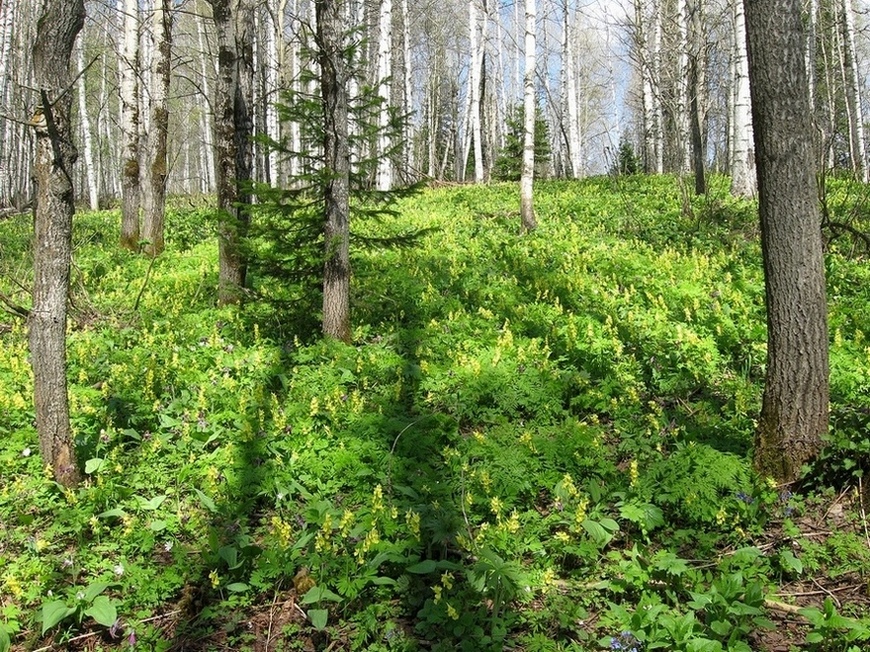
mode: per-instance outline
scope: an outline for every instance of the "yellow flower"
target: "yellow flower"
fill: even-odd
[[[438,585],[437,585],[433,587],[434,601],[436,603],[437,603],[441,600],[442,596],[442,590],[443,590],[442,586]]]
[[[515,534],[519,531],[520,527],[519,516],[517,511],[513,510],[509,519],[505,523],[505,529],[511,534]]]
[[[449,590],[453,588],[454,577],[453,574],[446,570],[441,577],[441,583],[445,589]]]
[[[717,524],[721,526],[725,523],[727,517],[727,513],[725,508],[723,505],[719,510],[716,515],[716,520]]]
[[[271,519],[272,531],[278,542],[281,547],[286,548],[290,545],[292,532],[290,525],[278,516],[273,516]]]
[[[560,542],[566,544],[571,541],[571,536],[566,532],[561,530],[555,534],[555,538]]]
[[[547,568],[542,575],[541,580],[542,590],[545,592],[549,591],[555,584],[556,576],[555,571],[551,568]]]
[[[630,478],[630,486],[635,487],[637,483],[639,475],[638,468],[638,463],[636,459],[633,459],[630,464],[629,472]]]
[[[217,588],[220,584],[220,578],[216,570],[212,570],[209,574],[209,579],[213,588]]]
[[[410,531],[415,538],[420,539],[420,514],[410,509],[409,509],[405,516],[406,522]]]
[[[19,597],[23,594],[23,590],[17,578],[13,575],[8,575],[4,577],[4,584],[10,593],[15,597]]]
[[[379,484],[374,487],[372,502],[372,513],[377,513],[384,509],[383,498],[383,491],[382,486]]]
[[[447,613],[450,618],[454,620],[456,620],[460,617],[456,609],[451,604],[447,603]]]
[[[349,509],[345,509],[339,524],[339,528],[341,532],[342,537],[346,537],[349,535],[355,516],[353,512]]]
[[[503,505],[502,501],[497,497],[493,497],[490,501],[490,510],[495,516],[499,517],[501,513]]]

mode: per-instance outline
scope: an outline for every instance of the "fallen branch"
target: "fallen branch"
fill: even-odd
[[[5,294],[0,291],[0,302],[5,305],[7,312],[19,317],[26,319],[30,316],[30,310],[18,304]]]
[[[769,609],[792,615],[800,615],[803,617],[800,613],[802,607],[767,598],[764,602],[765,606]]]

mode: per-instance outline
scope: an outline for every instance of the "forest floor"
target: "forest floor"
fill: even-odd
[[[603,177],[576,182],[537,184],[538,231],[520,236],[517,187],[507,184],[437,188],[403,200],[390,220],[354,224],[361,241],[418,232],[416,242],[401,248],[353,249],[353,342],[325,342],[318,336],[316,283],[273,264],[259,240],[250,293],[241,306],[217,306],[215,221],[207,198],[178,198],[167,215],[167,251],[153,262],[118,248],[119,211],[77,214],[68,348],[71,413],[85,481],[76,490],[56,486],[37,452],[25,323],[0,312],[0,650],[311,651],[522,650],[526,651],[857,652],[870,647],[870,494],[863,478],[870,464],[870,273],[861,242],[828,238],[826,258],[831,338],[831,430],[823,453],[798,483],[785,487],[753,473],[750,459],[766,354],[761,256],[755,205],[728,197],[727,180],[714,178],[708,198],[683,198],[683,186],[673,177]],[[0,292],[26,308],[31,275],[30,218],[0,220]],[[869,225],[865,186],[830,180],[826,207],[834,218],[866,231]]]

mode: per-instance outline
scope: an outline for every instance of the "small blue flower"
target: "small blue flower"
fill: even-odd
[[[746,504],[752,504],[753,498],[749,495],[741,491],[736,493],[736,498],[742,502]]]

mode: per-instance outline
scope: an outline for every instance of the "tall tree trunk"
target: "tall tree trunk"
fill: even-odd
[[[662,86],[662,43],[664,18],[663,13],[663,0],[655,0],[655,17],[652,52],[652,77],[654,81],[654,89],[653,93],[654,103],[654,138],[656,159],[655,164],[655,170],[657,174],[664,174],[664,153],[665,147],[664,124],[664,114]]]
[[[688,73],[689,111],[692,151],[692,165],[695,183],[695,195],[706,195],[705,157],[702,124],[701,95],[703,91],[701,61],[702,49],[701,0],[695,0],[690,6],[690,42],[689,65]]]
[[[521,205],[521,226],[523,231],[533,231],[537,226],[533,201],[533,183],[535,164],[535,121],[536,115],[535,78],[536,56],[536,0],[525,0],[525,67],[524,90],[524,136],[522,166],[520,185]]]
[[[387,191],[392,188],[393,180],[393,162],[388,154],[392,147],[388,130],[390,116],[389,109],[391,104],[392,74],[392,0],[381,0],[379,5],[377,73],[376,81],[378,92],[384,102],[378,113],[377,159],[376,186],[378,190]]]
[[[220,213],[219,236],[219,301],[224,304],[240,301],[247,271],[247,262],[240,246],[249,224],[250,197],[243,185],[251,179],[253,161],[251,104],[253,83],[253,10],[248,0],[211,0],[218,41],[218,75],[215,100],[216,160],[217,170],[218,208]]]
[[[200,112],[200,128],[203,140],[201,150],[203,155],[204,163],[201,167],[202,175],[200,191],[207,194],[214,186],[213,181],[215,170],[213,131],[213,126],[210,118],[213,114],[211,87],[212,74],[214,69],[210,71],[207,62],[210,51],[207,45],[205,22],[203,17],[197,12],[195,17],[197,30],[197,40],[200,53],[200,82],[203,95],[206,102],[212,111],[204,110]]]
[[[846,91],[846,104],[848,112],[849,126],[850,155],[854,172],[857,178],[866,183],[870,180],[870,168],[867,164],[864,125],[862,111],[861,83],[858,71],[857,52],[856,46],[854,9],[850,0],[842,0],[843,63]]]
[[[85,175],[90,209],[94,211],[99,210],[99,202],[98,175],[95,166],[93,148],[93,138],[91,130],[91,122],[88,112],[85,81],[85,71],[84,42],[80,37],[76,51],[76,59],[78,70],[78,78],[76,84],[84,155]]]
[[[754,197],[757,191],[754,151],[748,64],[746,48],[746,30],[743,0],[737,0],[734,4],[734,31],[732,47],[732,59],[734,68],[733,97],[733,112],[731,122],[731,144],[732,154],[730,158],[731,174],[731,193],[737,196]]]
[[[321,91],[324,108],[324,152],[326,168],[330,175],[324,192],[326,257],[324,269],[322,330],[325,336],[348,342],[351,338],[350,315],[349,205],[349,178],[350,172],[347,77],[341,22],[341,2],[336,0],[315,0],[321,81]]]
[[[402,115],[406,116],[403,125],[403,148],[402,173],[406,182],[418,177],[416,170],[415,149],[415,133],[414,124],[407,116],[412,115],[413,107],[412,64],[411,33],[411,19],[409,11],[408,0],[401,0],[402,24],[403,95]]]
[[[122,152],[122,197],[121,246],[132,251],[138,251],[140,235],[140,133],[141,129],[139,107],[139,11],[138,0],[118,0],[118,11],[122,14],[123,30],[123,39],[119,59],[121,114]]]
[[[829,382],[828,377],[828,341],[824,270],[807,77],[803,57],[803,41],[800,0],[747,0],[745,4],[758,177],[767,311],[768,349],[764,396],[756,438],[755,464],[760,474],[786,482],[797,479],[802,465],[817,454],[828,425]]]
[[[483,153],[483,134],[481,116],[481,91],[483,60],[483,47],[480,36],[479,13],[476,0],[468,0],[468,8],[471,52],[469,81],[470,115],[471,140],[474,154],[474,177],[475,183],[482,183],[485,177]]]
[[[155,0],[153,12],[152,47],[153,64],[151,77],[150,118],[148,122],[146,159],[142,169],[142,202],[143,214],[142,237],[146,242],[144,252],[151,256],[158,256],[164,249],[164,227],[166,190],[168,174],[168,126],[169,118],[168,97],[171,74],[172,17],[173,0]]]
[[[70,117],[72,98],[68,91],[71,81],[69,67],[76,38],[84,23],[85,13],[83,0],[46,0],[37,27],[37,33],[32,52],[36,87],[40,93],[41,111],[33,119],[36,135],[36,153],[34,175],[37,190],[34,211],[34,269],[33,306],[30,316],[30,348],[34,377],[34,395],[36,422],[43,459],[52,469],[54,477],[63,486],[75,485],[80,479],[70,422],[66,365],[66,332],[74,193],[71,170],[77,154],[71,139]]]
[[[568,159],[570,166],[570,176],[576,179],[581,177],[583,173],[582,164],[581,135],[577,91],[577,75],[574,46],[575,38],[573,27],[573,22],[568,0],[563,0],[564,23],[563,28],[563,66],[565,70],[565,86],[567,118],[568,146]]]

